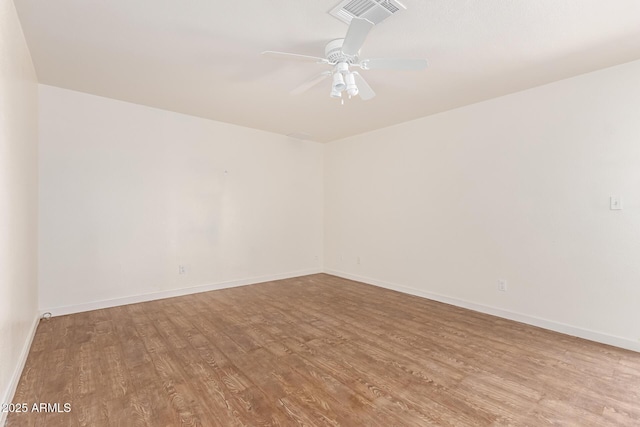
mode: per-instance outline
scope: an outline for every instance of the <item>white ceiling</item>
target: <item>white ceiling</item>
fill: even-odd
[[[306,133],[321,142],[330,141],[640,58],[640,0],[401,0],[408,8],[373,28],[361,52],[361,57],[427,58],[430,65],[426,71],[363,71],[363,75],[378,94],[372,101],[353,99],[342,104],[328,96],[330,81],[296,97],[287,92],[327,67],[312,63],[292,62],[260,56],[261,51],[274,50],[322,56],[325,43],[345,35],[347,26],[327,13],[339,0],[242,0],[15,0],[40,82],[65,88],[283,134]]]

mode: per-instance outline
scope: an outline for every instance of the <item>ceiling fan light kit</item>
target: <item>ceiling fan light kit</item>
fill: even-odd
[[[355,77],[353,73],[348,73],[345,78],[346,90],[349,96],[355,96],[357,95],[359,91],[357,86],[355,82]]]
[[[333,85],[332,89],[336,91],[340,92],[344,91],[346,87],[344,79],[342,73],[336,70],[333,75]]]
[[[300,94],[315,86],[331,76],[332,82],[330,97],[341,99],[345,90],[350,98],[359,95],[362,100],[368,100],[375,97],[375,93],[362,76],[354,71],[350,71],[350,67],[356,67],[365,70],[385,69],[390,70],[424,70],[428,63],[423,59],[394,59],[388,58],[359,60],[360,50],[372,28],[383,19],[398,11],[406,9],[403,5],[392,0],[345,0],[335,9],[349,14],[349,20],[341,19],[349,24],[346,36],[341,39],[334,39],[325,46],[325,58],[283,52],[265,51],[262,55],[285,59],[291,59],[332,66],[333,70],[324,72],[313,77],[291,91],[292,94]]]

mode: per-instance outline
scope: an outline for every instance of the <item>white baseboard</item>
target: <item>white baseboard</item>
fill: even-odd
[[[412,288],[335,270],[325,269],[325,273],[344,278],[428,299],[511,320],[539,327],[553,331],[634,351],[640,352],[640,343],[626,338],[611,335],[553,321],[489,306]]]
[[[319,268],[302,270],[285,273],[262,276],[229,281],[171,290],[150,293],[106,300],[96,301],[85,303],[66,306],[40,309],[41,314],[49,312],[53,316],[57,316],[82,312],[112,307],[156,300],[198,293],[248,285],[309,275],[324,272]]]
[[[28,335],[23,346],[9,384],[0,401],[0,403],[11,403],[14,396],[21,376],[26,363],[29,352],[39,323],[40,317],[38,314],[32,324]],[[4,426],[9,413],[0,411],[0,426]]]

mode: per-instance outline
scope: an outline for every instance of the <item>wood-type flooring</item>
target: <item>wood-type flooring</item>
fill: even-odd
[[[27,405],[29,412],[8,414],[8,426],[19,426],[304,426],[640,426],[640,354],[325,274],[320,274],[57,317],[40,322],[13,403]],[[50,403],[53,411],[31,412],[34,403]],[[70,412],[64,412],[64,403],[70,404]]]

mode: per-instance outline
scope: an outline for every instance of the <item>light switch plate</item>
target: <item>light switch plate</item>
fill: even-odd
[[[610,210],[622,210],[622,198],[619,196],[611,196],[610,199]]]

